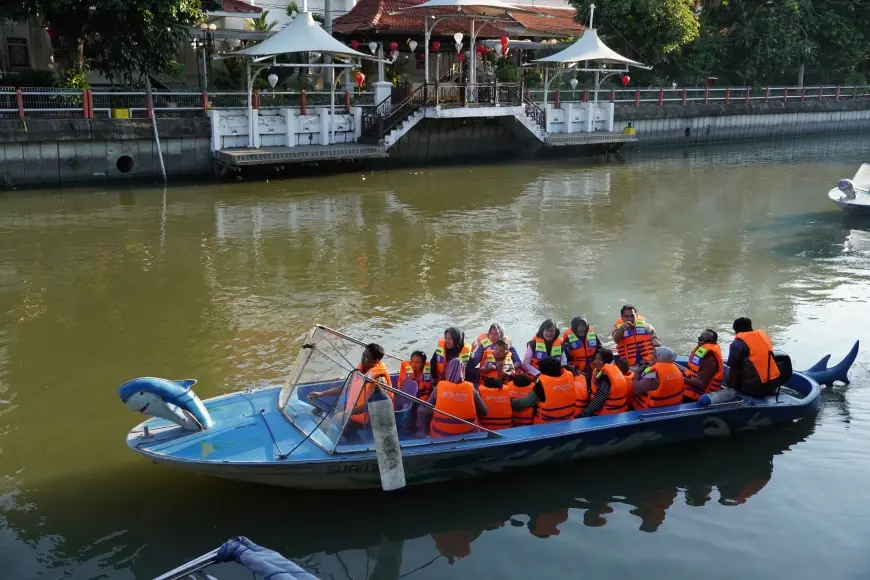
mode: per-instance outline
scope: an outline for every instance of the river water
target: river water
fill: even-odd
[[[826,199],[826,190],[870,157],[870,139],[853,136],[632,154],[625,163],[595,164],[572,161],[409,170],[284,181],[145,189],[41,191],[5,194],[0,200],[0,573],[3,579],[151,578],[239,534],[300,560],[323,578],[676,578],[867,578],[870,523],[870,357],[863,350],[851,373],[852,385],[827,390],[817,418],[732,440],[701,442],[647,453],[414,490],[392,498],[377,492],[325,494],[246,485],[199,477],[148,462],[125,447],[125,432],[141,419],[120,404],[115,387],[135,376],[195,377],[202,398],[278,381],[286,373],[308,328],[317,321],[405,353],[416,347],[430,352],[445,326],[460,324],[471,338],[498,319],[518,342],[528,340],[547,316],[564,323],[584,312],[598,328],[608,329],[625,301],[635,303],[668,345],[686,352],[704,326],[718,329],[727,344],[733,317],[749,314],[804,369],[829,352],[839,361],[857,337],[870,341],[870,223],[853,223]],[[248,577],[227,568],[227,578]]]

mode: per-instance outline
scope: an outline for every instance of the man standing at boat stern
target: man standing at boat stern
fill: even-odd
[[[642,316],[638,315],[637,309],[632,304],[627,304],[621,307],[621,317],[615,321],[612,333],[612,338],[616,344],[619,358],[628,361],[632,370],[636,372],[639,368],[652,361],[654,348],[662,345],[656,335],[655,330]]]
[[[763,397],[775,394],[779,385],[780,371],[775,362],[772,341],[764,330],[753,330],[751,318],[742,317],[735,320],[732,327],[735,333],[735,338],[730,347],[728,361],[729,372],[727,376],[728,385],[750,396]]]
[[[344,410],[336,414],[335,420],[339,423],[343,422],[345,417],[350,416],[348,425],[353,424],[360,426],[368,425],[369,419],[367,408],[367,403],[376,390],[373,380],[389,386],[391,382],[389,371],[382,361],[385,354],[384,348],[375,343],[370,343],[365,347],[357,370],[370,380],[364,380],[358,375],[354,376],[347,390],[347,396],[345,401]],[[344,389],[343,385],[325,391],[313,392],[308,395],[309,400],[315,400],[325,396],[339,396]],[[390,399],[394,398],[392,392],[386,392]]]

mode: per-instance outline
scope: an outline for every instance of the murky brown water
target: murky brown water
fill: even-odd
[[[125,448],[124,435],[139,419],[117,399],[116,387],[134,376],[196,377],[203,398],[274,380],[287,372],[305,331],[316,321],[381,342],[391,351],[430,350],[445,327],[457,323],[473,336],[498,319],[516,340],[527,340],[546,316],[563,323],[583,312],[599,327],[609,327],[625,300],[637,304],[669,346],[686,351],[703,326],[727,331],[733,318],[747,313],[805,368],[829,351],[837,361],[858,337],[870,341],[870,225],[847,220],[826,198],[825,191],[870,157],[870,140],[852,137],[634,155],[626,164],[584,165],[569,162],[415,170],[290,181],[160,189],[10,193],[0,198],[0,573],[1,578],[149,578],[240,534],[304,561],[324,578],[550,578],[585,577],[662,578],[863,578],[868,568],[870,461],[870,357],[862,351],[852,373],[853,385],[826,392],[824,408],[816,420],[738,440],[679,446],[659,452],[410,492],[398,500],[375,494],[323,495],[233,484],[154,466]]]

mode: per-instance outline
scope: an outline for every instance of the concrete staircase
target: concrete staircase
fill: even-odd
[[[388,148],[394,144],[406,134],[425,117],[425,109],[419,109],[414,111],[411,115],[402,121],[393,129],[383,137],[381,144]]]

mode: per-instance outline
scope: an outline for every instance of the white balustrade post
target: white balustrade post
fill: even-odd
[[[286,137],[285,146],[292,147],[296,146],[297,142],[296,134],[297,130],[297,121],[295,111],[290,108],[285,108],[281,111],[285,119]]]
[[[329,109],[325,107],[320,109],[321,125],[321,132],[320,143],[323,145],[329,145],[329,124],[330,120],[329,113]]]

